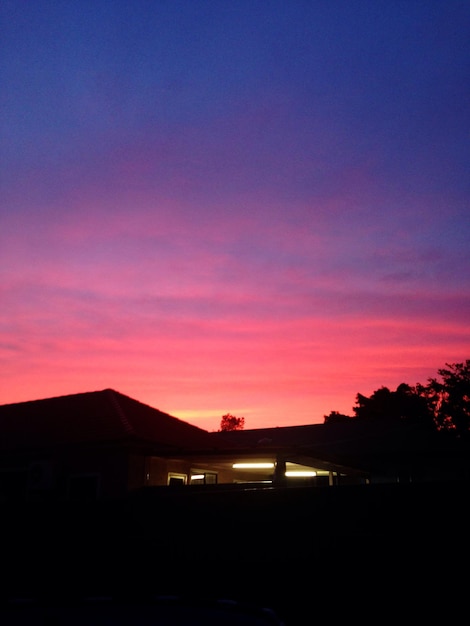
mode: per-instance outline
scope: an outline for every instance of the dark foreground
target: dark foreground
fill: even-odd
[[[107,596],[120,602],[141,603],[156,595],[176,595],[201,599],[224,598],[272,607],[289,626],[349,620],[378,624],[445,620],[446,625],[460,623],[468,608],[468,576],[470,545],[469,483],[415,484],[320,488],[254,489],[160,489],[135,494],[125,501],[94,503],[8,503],[2,509],[2,598],[35,597],[45,601],[74,603],[90,596]]]

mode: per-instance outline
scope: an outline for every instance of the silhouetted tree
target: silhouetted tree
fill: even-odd
[[[428,378],[428,385],[419,385],[419,392],[426,399],[431,410],[438,430],[453,432],[459,436],[469,436],[470,432],[470,359],[464,362],[450,364],[446,362],[446,367],[438,370],[439,378]]]
[[[416,424],[429,429],[470,437],[470,359],[460,363],[446,363],[446,368],[438,369],[438,378],[429,378],[426,386],[419,383],[414,387],[404,383],[400,384],[394,392],[384,385],[372,393],[369,397],[359,393],[356,396],[356,404],[353,408],[354,413],[352,417],[333,411],[324,416],[325,423],[343,423],[352,420],[372,420],[393,423]]]
[[[324,424],[330,424],[350,422],[353,420],[353,417],[348,415],[342,414],[337,411],[331,411],[328,415],[324,415]]]
[[[220,427],[219,431],[226,431],[243,430],[245,422],[245,417],[238,417],[234,416],[228,413],[223,415],[221,420]]]
[[[402,382],[394,392],[383,386],[377,390],[369,397],[358,393],[356,397],[356,405],[353,409],[357,420],[376,420],[414,424],[419,424],[427,427],[434,428],[434,416],[426,397],[421,393],[421,389]]]

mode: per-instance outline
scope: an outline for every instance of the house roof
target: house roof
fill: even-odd
[[[319,424],[217,432],[211,435],[216,439],[220,439],[220,444],[236,446],[240,449],[256,451],[288,452],[293,459],[296,455],[299,459],[308,457],[350,467],[366,470],[389,457],[402,457],[431,452],[437,444],[436,435],[416,425],[407,425],[395,422],[380,422],[352,420],[348,423]]]
[[[381,438],[390,443],[394,436],[403,433],[403,427],[396,423],[366,422],[352,419],[348,422],[277,427],[246,430],[219,431],[211,435],[222,440],[254,447],[276,447],[280,445],[307,447],[320,447],[334,445],[340,448],[347,446],[348,448],[367,445],[370,440]]]
[[[208,432],[168,414],[131,398],[112,389],[100,390],[0,406],[0,449],[9,450],[68,444],[125,441],[146,441],[168,450],[182,448],[190,450],[212,448],[216,444]]]
[[[111,389],[68,395],[0,406],[0,451],[8,453],[61,445],[113,443],[142,443],[150,445],[154,454],[182,454],[204,459],[211,455],[215,461],[217,455],[222,459],[234,454],[248,457],[266,454],[275,457],[278,453],[292,461],[307,465],[314,460],[328,467],[333,465],[364,471],[381,466],[389,457],[405,459],[410,456],[433,454],[436,439],[420,428],[406,426],[391,422],[360,422],[305,425],[233,431],[209,432]]]

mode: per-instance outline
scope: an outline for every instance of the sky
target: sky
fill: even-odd
[[[425,383],[447,364],[470,359],[470,2],[453,0],[75,0],[1,0],[0,17],[0,405],[111,388],[207,430],[217,430],[225,413],[245,418],[245,429],[322,423],[331,410],[352,415],[357,393],[368,396],[383,385],[394,391],[400,383]]]

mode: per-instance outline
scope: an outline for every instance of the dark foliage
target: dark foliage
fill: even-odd
[[[219,431],[228,431],[241,430],[244,428],[245,418],[243,417],[238,417],[234,416],[228,413],[223,415],[221,420],[220,427]]]
[[[434,426],[433,414],[429,406],[425,397],[421,395],[416,388],[404,383],[398,386],[396,390],[392,391],[386,387],[382,387],[374,392],[369,398],[358,393],[356,397],[356,405],[353,409],[355,416],[358,420],[369,420],[371,419],[392,422],[400,422],[432,427]]]
[[[419,392],[426,400],[433,414],[435,423],[439,430],[454,432],[457,436],[469,436],[470,432],[470,359],[464,362],[450,364],[446,364],[446,368],[438,369],[438,378],[430,378],[427,385],[419,386]]]
[[[375,422],[413,424],[425,428],[454,434],[461,437],[470,435],[470,359],[464,362],[449,364],[444,368],[438,370],[438,377],[429,378],[426,385],[418,383],[415,387],[404,383],[400,384],[394,392],[384,385],[368,396],[358,393],[356,397],[356,403],[353,408],[354,416],[349,416],[333,411],[324,416],[325,423],[342,423],[350,421],[362,421],[371,420]]]
[[[342,414],[337,411],[331,411],[330,414],[324,416],[325,425],[326,424],[333,424],[349,422],[353,419],[352,417],[344,414]]]

